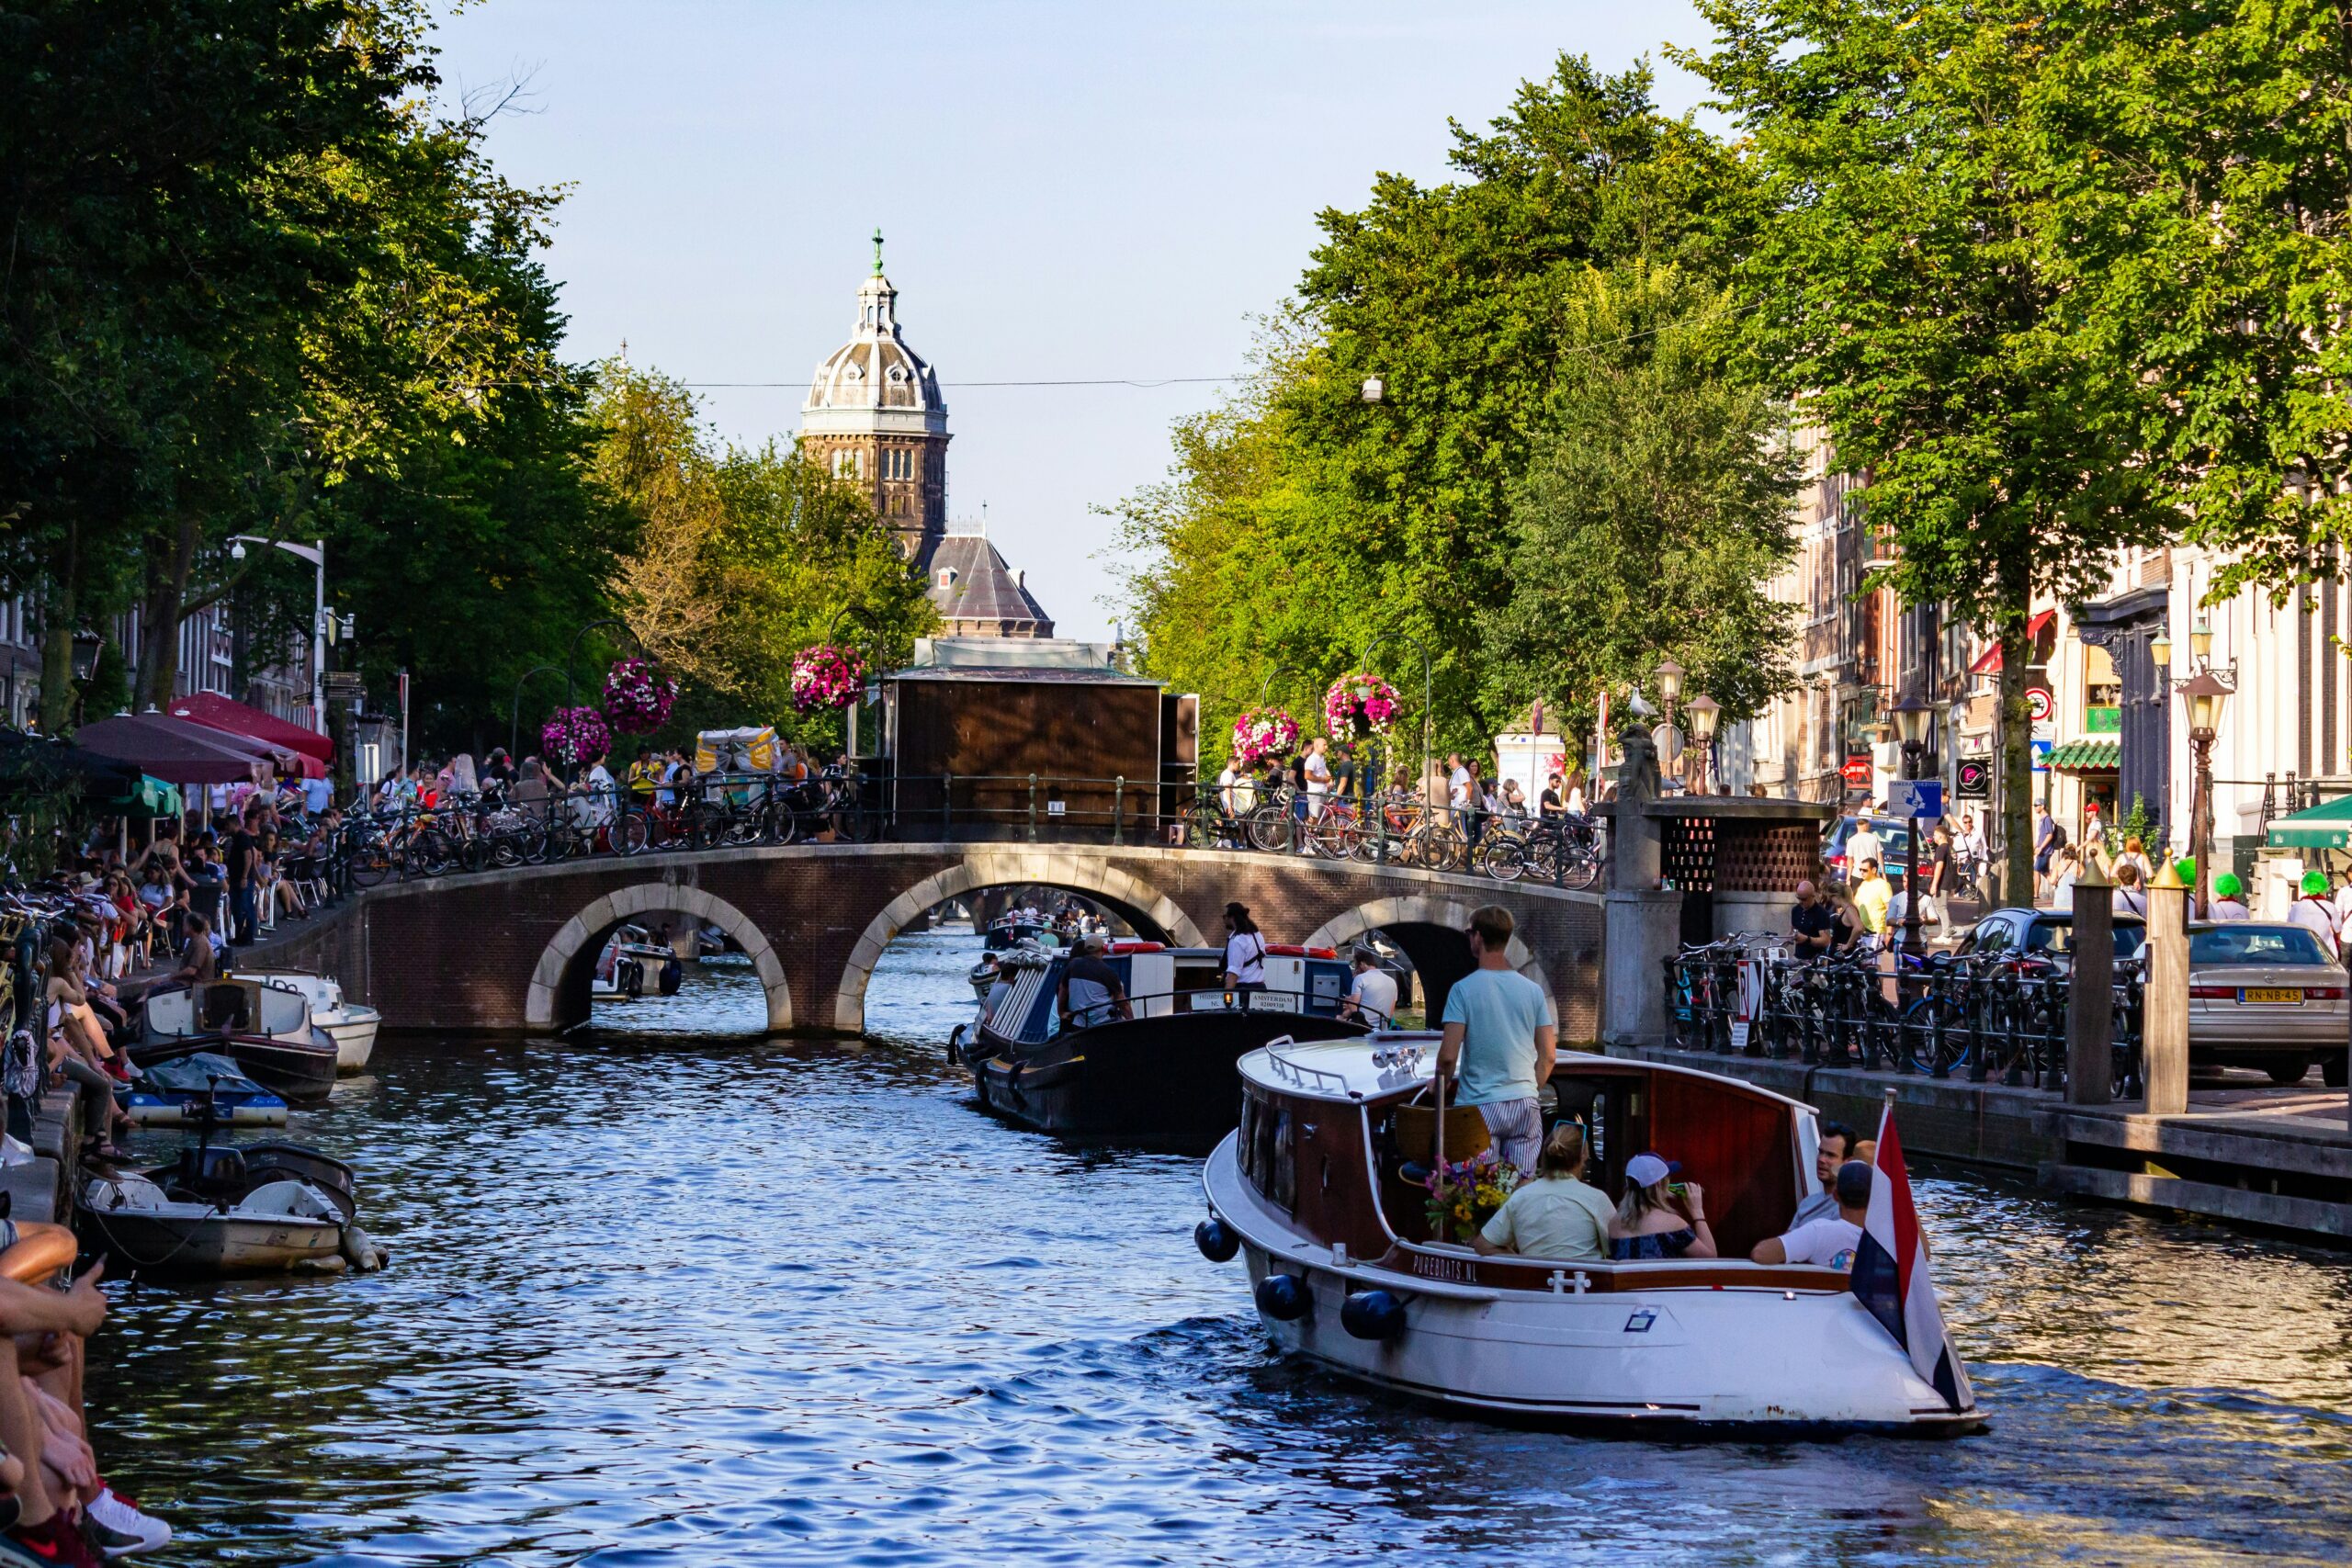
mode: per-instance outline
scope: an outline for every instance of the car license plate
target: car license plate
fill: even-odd
[[[2303,999],[2303,991],[2299,988],[2266,988],[2249,987],[2243,990],[2242,996],[2244,1002],[2257,1004],[2300,1004]]]

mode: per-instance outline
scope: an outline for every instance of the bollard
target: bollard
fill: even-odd
[[[2142,1025],[2142,1073],[2144,1088],[2143,1110],[2149,1114],[2178,1114],[2188,1108],[2188,937],[2186,928],[2188,889],[2169,856],[2148,886],[2147,960]]]
[[[2112,1100],[2113,976],[2112,883],[2102,874],[2094,856],[2087,859],[2074,886],[2072,939],[2073,958],[2067,1023],[2066,1097],[2069,1104],[2106,1105]]]

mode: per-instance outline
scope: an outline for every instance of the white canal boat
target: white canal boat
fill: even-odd
[[[1756,1241],[1782,1233],[1810,1184],[1818,1140],[1813,1108],[1727,1077],[1643,1062],[1563,1052],[1544,1095],[1546,1111],[1581,1116],[1594,1154],[1587,1177],[1613,1198],[1623,1192],[1625,1161],[1646,1150],[1664,1152],[1702,1186],[1722,1258],[1617,1262],[1479,1255],[1467,1246],[1432,1239],[1423,1173],[1438,1122],[1428,1099],[1439,1036],[1400,1030],[1357,1039],[1275,1044],[1242,1057],[1242,1122],[1207,1160],[1204,1182],[1211,1213],[1195,1238],[1213,1261],[1244,1256],[1261,1323],[1279,1347],[1355,1380],[1470,1413],[1548,1423],[1685,1430],[1892,1430],[1946,1436],[1982,1425],[1963,1373],[1956,1402],[1940,1395],[1836,1269],[1746,1262]],[[1444,1117],[1449,1160],[1469,1156],[1486,1136],[1477,1111],[1453,1108]]]
[[[310,1007],[312,1024],[335,1041],[338,1074],[349,1075],[363,1071],[369,1061],[381,1019],[377,1009],[347,1001],[334,979],[296,971],[239,969],[235,975],[277,988],[301,993]]]

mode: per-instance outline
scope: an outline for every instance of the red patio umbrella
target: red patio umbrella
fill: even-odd
[[[323,762],[332,761],[334,749],[327,737],[300,727],[259,709],[215,693],[205,692],[175,700],[165,709],[170,716],[224,731],[266,742],[275,747],[313,757]]]

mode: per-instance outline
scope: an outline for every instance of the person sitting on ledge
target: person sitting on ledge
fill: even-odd
[[[1510,1252],[1545,1259],[1600,1260],[1609,1256],[1609,1227],[1615,1212],[1607,1195],[1582,1179],[1588,1157],[1585,1130],[1578,1122],[1564,1119],[1554,1127],[1539,1156],[1533,1177],[1519,1184],[1471,1242],[1481,1256]]]
[[[1866,1217],[1873,1173],[1871,1165],[1851,1159],[1838,1168],[1834,1187],[1838,1213],[1798,1224],[1785,1235],[1758,1241],[1750,1252],[1750,1259],[1759,1264],[1816,1264],[1850,1271]]]
[[[1669,1190],[1668,1181],[1677,1168],[1654,1153],[1644,1153],[1626,1162],[1626,1191],[1610,1228],[1611,1258],[1619,1260],[1655,1260],[1684,1258],[1714,1258],[1719,1255],[1703,1211],[1703,1190],[1695,1182],[1684,1184],[1680,1194]]]

